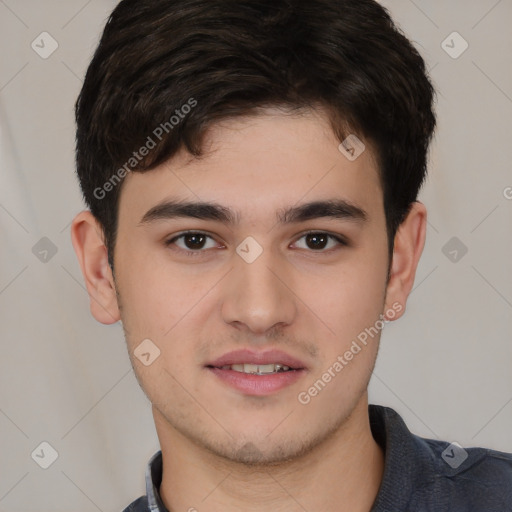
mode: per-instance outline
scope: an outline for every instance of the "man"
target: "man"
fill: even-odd
[[[141,387],[150,401],[161,449],[151,458],[146,474],[148,494],[134,501],[125,511],[345,511],[512,511],[512,455],[478,448],[466,449],[412,435],[394,410],[368,404],[367,390],[384,324],[403,315],[425,239],[427,209],[416,199],[426,174],[428,148],[435,128],[434,93],[421,56],[392,22],[386,10],[373,0],[209,0],[123,0],[112,13],[86,76],[77,105],[77,169],[84,198],[90,209],[76,216],[71,235],[91,300],[92,315],[104,324],[122,321],[132,365]]]

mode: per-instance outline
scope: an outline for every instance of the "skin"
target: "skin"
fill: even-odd
[[[380,332],[305,406],[298,401],[299,392],[307,391],[350,346],[359,334],[393,309],[395,320],[403,315],[425,239],[426,208],[416,201],[396,234],[389,282],[387,243],[382,189],[370,144],[355,161],[349,161],[338,149],[338,143],[322,111],[307,111],[298,116],[270,108],[256,116],[226,120],[211,127],[205,140],[205,156],[196,160],[183,150],[164,164],[147,173],[130,173],[124,182],[119,205],[119,228],[114,257],[115,281],[110,269],[100,226],[89,211],[80,212],[72,223],[72,239],[89,293],[92,314],[100,323],[111,324],[121,319],[135,375],[152,404],[155,424],[163,455],[163,478],[160,492],[168,511],[191,510],[219,512],[276,510],[281,511],[370,511],[383,476],[384,454],[370,433],[367,388],[377,355]],[[308,370],[296,383],[268,396],[253,397],[227,386],[203,366],[219,356],[242,347],[255,350],[280,349],[304,361]],[[231,226],[218,221],[187,218],[162,219],[147,224],[139,221],[150,208],[169,197],[216,202],[239,212],[239,223]],[[276,223],[276,211],[310,201],[336,198],[348,200],[368,213],[365,221],[321,217],[290,225]],[[198,246],[182,238],[167,247],[165,241],[190,229],[210,235],[194,258],[184,254]],[[252,236],[264,250],[254,262],[248,264],[235,250],[247,236]],[[147,337],[160,349],[160,355],[147,367],[134,354],[134,350]],[[303,235],[309,230],[346,237],[347,247],[327,238],[320,247]]]

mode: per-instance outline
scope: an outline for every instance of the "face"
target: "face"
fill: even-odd
[[[152,403],[159,434],[178,435],[225,458],[241,462],[276,462],[304,454],[339,429],[365,396],[376,355],[385,303],[388,264],[387,239],[381,185],[370,147],[352,162],[342,153],[325,117],[319,112],[293,116],[271,109],[260,115],[221,122],[209,130],[203,159],[194,159],[184,151],[155,170],[127,175],[120,198],[118,233],[115,251],[115,280],[120,311],[131,360],[140,385]],[[219,208],[191,208],[179,211],[165,202],[209,203]],[[135,354],[143,339],[147,363],[160,351],[152,363],[145,366]],[[270,364],[288,364],[293,370],[263,375],[277,369]],[[260,368],[229,365],[242,363],[266,364]],[[362,332],[380,330],[362,343]],[[239,370],[261,372],[249,375]]]

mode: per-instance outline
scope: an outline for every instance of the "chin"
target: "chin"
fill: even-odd
[[[317,439],[309,439],[301,440],[297,436],[291,435],[280,438],[274,438],[272,444],[268,438],[259,436],[257,438],[249,439],[247,433],[244,433],[244,439],[235,442],[233,438],[229,444],[205,445],[206,448],[215,455],[232,463],[236,463],[256,469],[271,466],[282,465],[295,460],[309,452],[317,445]]]
[[[299,446],[295,448],[290,446],[286,447],[278,446],[269,448],[268,444],[264,447],[249,441],[240,448],[231,454],[231,461],[255,468],[279,465],[293,460],[299,455],[302,450]]]

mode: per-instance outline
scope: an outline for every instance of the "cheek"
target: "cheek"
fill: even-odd
[[[381,333],[384,325],[381,319],[384,301],[385,272],[380,268],[371,269],[362,264],[360,271],[355,271],[358,267],[354,265],[350,271],[342,271],[337,278],[331,280],[328,287],[322,291],[316,291],[312,303],[316,300],[316,304],[313,308],[322,322],[329,326],[329,331],[321,327],[321,333],[327,333],[318,336],[317,342],[322,351],[318,364],[303,390],[311,399],[311,414],[320,416],[331,409],[333,403],[340,404],[341,409],[350,411],[367,387],[375,362]]]
[[[152,340],[160,350],[160,361],[168,368],[173,368],[179,372],[190,365],[190,354],[194,352],[197,341],[201,339],[205,323],[209,316],[205,308],[211,308],[215,295],[211,292],[219,278],[219,275],[197,272],[191,273],[158,261],[146,261],[141,257],[133,260],[130,265],[126,265],[124,274],[120,275],[119,286],[121,295],[123,324],[126,328],[126,339],[132,353],[145,338]]]
[[[129,324],[132,342],[141,337],[159,340],[166,337],[165,336],[185,313],[186,302],[183,298],[183,284],[180,276],[170,272],[154,262],[136,257],[125,263],[125,267],[119,270],[119,292],[121,296],[122,306],[123,323]]]
[[[342,344],[349,338],[355,336],[362,330],[375,322],[382,312],[385,293],[386,265],[381,262],[367,261],[362,257],[358,257],[344,267],[340,266],[335,273],[325,277],[320,285],[313,287],[305,286],[304,290],[306,301],[324,322],[335,332],[330,334]],[[305,291],[309,289],[309,294]]]

